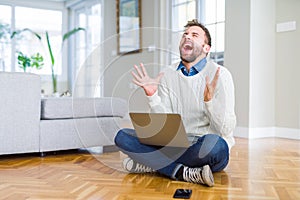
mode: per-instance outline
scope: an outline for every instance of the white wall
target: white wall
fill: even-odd
[[[249,127],[253,128],[262,127],[271,127],[275,125],[275,0],[251,0],[250,13],[250,96],[250,108]]]
[[[153,29],[155,21],[154,12],[155,14],[155,1],[142,0],[142,6],[141,10],[142,18],[142,52],[121,56],[112,54],[117,51],[116,15],[116,1],[105,0],[104,2],[105,10],[105,39],[104,44],[105,54],[104,88],[104,96],[112,96],[121,97],[129,101],[129,109],[132,111],[148,110],[148,106],[143,91],[133,85],[131,72],[135,64],[139,65],[139,63],[143,62],[148,71],[149,75],[153,76],[153,71],[160,66],[154,64],[154,53],[148,51],[148,47],[154,43],[154,35]]]
[[[298,76],[300,72],[296,57],[300,55],[300,45],[299,28],[295,31],[290,32],[276,33],[276,23],[290,21],[296,21],[299,25],[300,21],[300,1],[296,0],[279,0],[275,1],[271,0],[245,0],[241,1],[235,0],[226,0],[225,65],[232,72],[236,88],[236,103],[237,125],[235,136],[250,137],[248,138],[275,136],[300,139],[300,91],[299,87],[300,83]]]
[[[249,105],[250,83],[250,56],[249,58],[250,52],[250,0],[226,0],[226,14],[225,18],[226,22],[225,31],[225,44],[224,65],[231,71],[234,81],[235,85],[236,99],[236,106],[237,124],[242,127],[249,127]]]
[[[276,126],[283,127],[295,129],[300,129],[300,77],[299,79],[300,71],[300,64],[299,60],[300,56],[300,0],[276,0],[276,23],[280,23],[292,21],[296,21],[297,30],[292,31],[276,33],[276,104]]]

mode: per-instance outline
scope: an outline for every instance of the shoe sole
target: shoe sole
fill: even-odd
[[[133,163],[129,163],[132,162],[132,159],[128,158],[125,158],[123,161],[123,169],[124,169],[129,172],[131,172],[131,171],[133,167]]]
[[[138,166],[142,167],[141,166],[141,164],[139,164],[132,160],[132,159],[128,157],[123,160],[123,169],[124,169],[130,173],[153,173],[156,171],[154,170],[149,170],[151,169],[147,170],[142,170],[140,171]]]
[[[211,170],[209,166],[210,165],[207,165],[203,166],[202,176],[206,185],[209,185],[207,186],[212,187],[214,184],[214,178]]]

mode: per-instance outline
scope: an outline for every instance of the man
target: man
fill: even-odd
[[[214,179],[212,173],[223,170],[227,165],[229,161],[229,155],[230,149],[235,143],[233,133],[236,123],[236,118],[234,110],[234,87],[232,78],[230,72],[225,68],[216,64],[207,57],[211,47],[211,39],[209,31],[200,23],[196,20],[188,21],[183,34],[179,46],[181,62],[166,69],[155,78],[153,79],[149,77],[143,65],[135,66],[136,73],[132,72],[134,78],[133,82],[137,85],[143,88],[149,100],[149,104],[153,112],[162,113],[180,113],[189,139],[191,143],[190,147],[183,152],[174,151],[159,147],[142,144],[137,140],[134,129],[121,129],[114,140],[119,149],[130,157],[123,160],[123,166],[127,171],[135,173],[142,172],[151,172],[155,171],[176,180],[184,181],[212,186],[214,185]]]

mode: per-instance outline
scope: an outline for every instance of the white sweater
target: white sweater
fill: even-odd
[[[204,135],[208,133],[212,133],[217,134],[224,138],[230,149],[235,143],[233,135],[233,131],[236,125],[236,118],[234,110],[235,99],[234,92],[234,86],[231,74],[227,69],[219,65],[208,59],[206,66],[197,74],[193,76],[186,76],[182,74],[181,70],[177,71],[178,63],[164,69],[164,75],[161,80],[158,91],[152,96],[148,97],[151,110],[157,113],[177,113],[181,115],[188,136]],[[213,99],[208,102],[204,102],[205,77],[208,76],[212,80],[218,67],[220,67],[220,74],[213,98]]]

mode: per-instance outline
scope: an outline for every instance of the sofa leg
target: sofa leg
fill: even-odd
[[[40,152],[40,157],[45,157],[46,155],[46,153],[44,152]]]
[[[103,153],[115,152],[119,151],[119,148],[115,145],[109,145],[107,146],[103,146]]]

